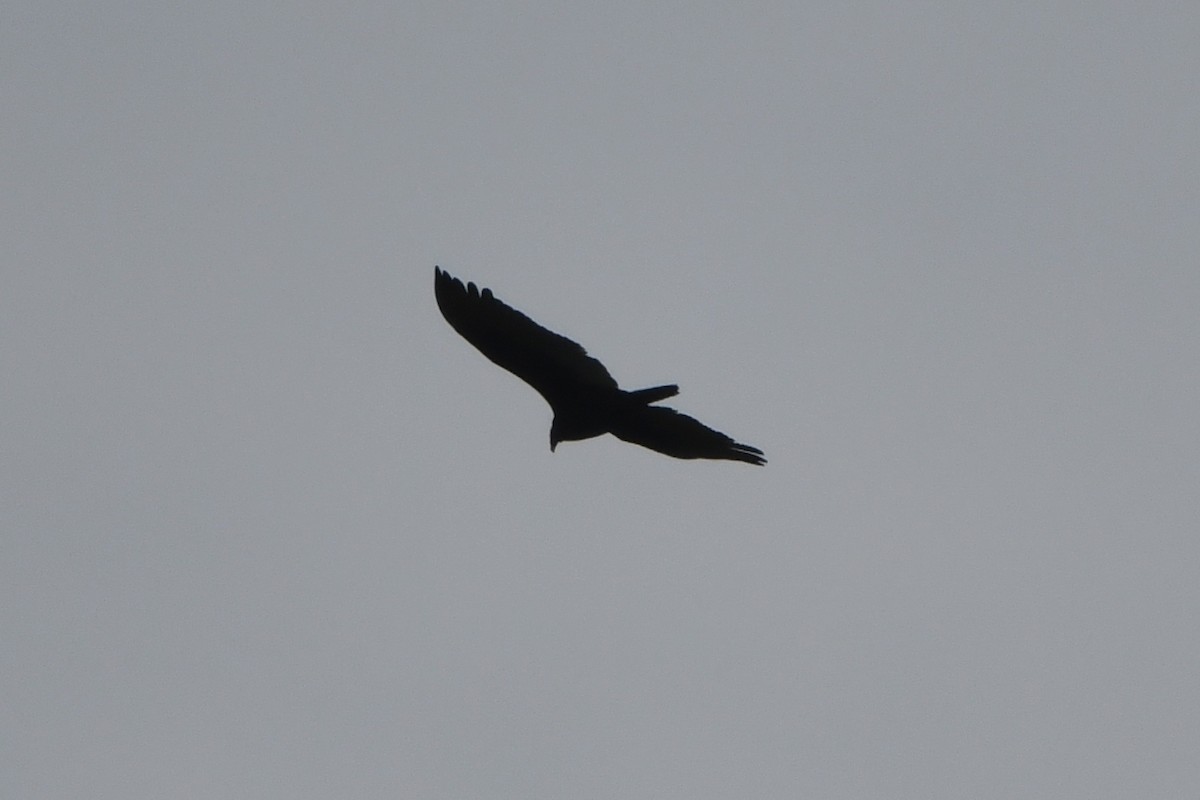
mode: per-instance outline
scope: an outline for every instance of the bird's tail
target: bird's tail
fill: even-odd
[[[678,394],[679,390],[678,385],[671,384],[637,390],[628,393],[630,397],[644,404],[649,404],[660,401]]]

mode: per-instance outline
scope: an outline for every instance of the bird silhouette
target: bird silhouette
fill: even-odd
[[[480,289],[435,267],[435,296],[442,315],[455,330],[486,357],[532,386],[548,403],[554,413],[549,436],[551,452],[562,441],[582,440],[610,433],[621,439],[679,459],[725,459],[757,465],[766,464],[762,449],[743,444],[681,412],[653,404],[678,394],[678,385],[671,384],[630,391],[622,390],[601,362],[589,355],[581,345],[540,325],[495,297],[489,288]]]

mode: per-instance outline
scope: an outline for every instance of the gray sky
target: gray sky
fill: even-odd
[[[591,4],[16,3],[0,23],[2,203],[0,577],[0,790],[27,798],[1180,798],[1200,795],[1200,459],[1200,144],[1200,8],[1188,3],[1089,3]],[[677,407],[767,452],[769,466],[677,461],[607,438],[548,449],[549,409],[531,389],[486,361],[441,320],[432,296],[433,264],[481,284],[546,325],[584,343],[626,387],[679,382]]]

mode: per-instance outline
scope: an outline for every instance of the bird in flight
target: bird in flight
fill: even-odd
[[[678,385],[671,384],[630,391],[622,390],[601,362],[592,357],[578,343],[546,329],[496,298],[489,288],[479,289],[435,267],[435,296],[442,315],[453,328],[488,359],[530,384],[550,405],[554,414],[550,432],[550,451],[563,441],[582,440],[610,433],[624,440],[679,459],[724,459],[759,465],[767,463],[762,450],[735,440],[674,409],[652,404],[678,394]]]

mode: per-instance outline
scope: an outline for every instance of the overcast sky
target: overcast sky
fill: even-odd
[[[0,795],[16,798],[1183,798],[1200,796],[1200,9],[1193,3],[476,3],[12,2],[0,13],[0,242],[4,250],[0,313]],[[587,346],[627,388],[678,382],[672,405],[766,451],[768,466],[674,460],[608,437],[548,449],[549,409],[534,391],[472,350],[440,317],[432,295],[435,263]]]

